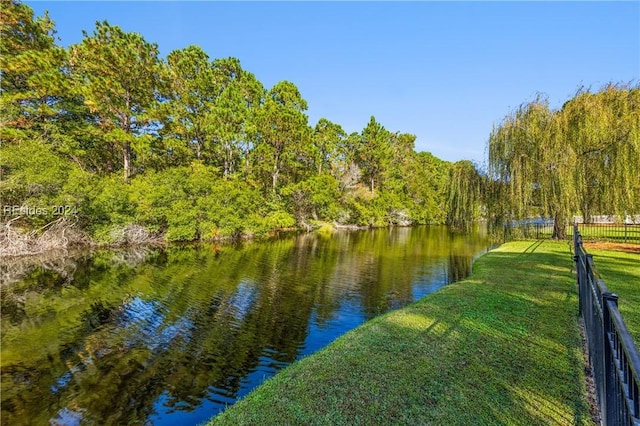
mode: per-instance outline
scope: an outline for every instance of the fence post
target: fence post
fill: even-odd
[[[593,264],[593,255],[591,254],[586,253],[585,256],[585,277],[593,276],[593,273],[591,265]]]
[[[580,245],[579,236],[576,232],[576,225],[574,224],[573,240],[574,250],[574,255],[573,259],[575,263],[576,271],[576,276],[578,288],[579,304],[579,314],[581,317],[583,310],[583,302],[582,300],[584,296],[582,288],[582,269],[580,263],[580,257],[581,249]]]
[[[627,243],[627,233],[628,225],[626,222],[624,225],[624,243]]]
[[[616,408],[617,404],[616,383],[617,372],[610,342],[610,335],[612,330],[609,306],[609,301],[613,301],[617,308],[618,302],[618,295],[608,292],[602,293],[603,327],[603,347],[605,378],[605,409],[603,413],[603,425],[615,424],[617,415]]]
[[[574,260],[576,263],[576,271],[578,288],[579,304],[579,316],[583,316],[583,298],[585,297],[583,287],[582,269],[580,265],[580,260],[578,255],[574,256]]]

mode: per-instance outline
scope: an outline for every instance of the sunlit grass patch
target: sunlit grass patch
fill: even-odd
[[[410,328],[414,330],[424,330],[434,325],[435,320],[424,316],[411,313],[407,312],[403,312],[391,318],[389,318],[389,322],[397,325],[402,327],[406,327]]]
[[[585,398],[583,361],[580,349],[580,337],[576,319],[577,299],[570,252],[567,243],[547,242],[543,243],[517,242],[507,244],[479,259],[470,278],[447,287],[405,308],[379,317],[348,333],[321,351],[288,367],[247,397],[213,420],[213,424],[443,424],[449,425],[490,424],[590,424]]]

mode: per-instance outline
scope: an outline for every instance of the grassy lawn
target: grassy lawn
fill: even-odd
[[[513,242],[504,245],[479,259],[470,278],[448,286],[403,309],[381,316],[346,334],[324,349],[290,366],[212,421],[213,425],[262,424],[390,424],[479,425],[502,424],[540,425],[557,424],[591,424],[586,401],[580,336],[577,324],[577,296],[568,242]]]
[[[625,322],[637,345],[640,345],[640,253],[634,253],[612,250],[595,249],[588,244],[584,244],[587,252],[593,255],[594,263],[602,278],[611,292],[618,294],[619,298],[618,305]]]

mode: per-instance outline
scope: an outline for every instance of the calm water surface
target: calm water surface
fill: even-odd
[[[329,237],[306,234],[267,242],[256,242],[235,246],[180,247],[165,250],[105,251],[32,268],[19,280],[8,280],[13,265],[3,265],[1,344],[1,424],[119,425],[123,424],[194,425],[209,419],[291,362],[318,350],[345,332],[382,313],[403,306],[469,274],[473,259],[488,249],[486,240],[481,234],[453,235],[443,227],[419,227],[340,232]]]

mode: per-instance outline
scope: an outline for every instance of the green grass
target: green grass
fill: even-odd
[[[591,249],[587,247],[587,252],[593,255],[594,263],[597,270],[611,292],[616,293],[619,297],[618,305],[620,311],[627,326],[637,345],[640,344],[640,254],[609,250]]]
[[[405,308],[383,315],[344,335],[324,349],[288,367],[212,421],[211,425],[264,424],[309,424],[346,425],[359,424],[508,425],[591,424],[585,394],[581,342],[577,321],[577,297],[568,242],[513,242],[504,245],[479,259],[470,278],[442,289]]]

